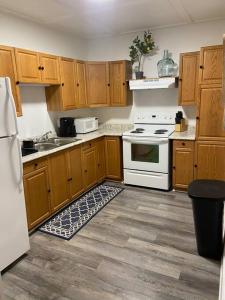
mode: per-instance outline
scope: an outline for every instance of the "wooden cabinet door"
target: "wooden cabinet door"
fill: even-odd
[[[76,108],[75,89],[74,80],[75,76],[74,65],[74,60],[65,58],[61,58],[60,63],[60,69],[62,85],[62,97],[61,102],[62,100],[62,106],[63,110],[67,110],[74,109]]]
[[[15,49],[16,61],[17,71],[18,75],[18,79],[20,82],[29,83],[40,83],[41,81],[41,67],[39,61],[39,54],[36,52],[26,50],[22,49]]]
[[[88,105],[91,107],[105,106],[109,106],[109,90],[110,86],[109,79],[109,67],[107,62],[87,62],[86,65],[86,71],[87,91]]]
[[[173,141],[173,186],[174,188],[183,189],[187,189],[188,186],[193,179],[194,177],[194,142],[192,141]]]
[[[197,131],[199,139],[225,139],[225,131],[223,125],[223,118],[224,106],[222,98],[222,91],[221,87],[213,86],[206,87],[200,89],[199,110],[199,117],[197,117]]]
[[[82,173],[81,153],[81,147],[79,146],[68,150],[67,154],[68,158],[69,172],[69,179],[70,197],[73,198],[74,198],[82,192],[84,191],[84,187]]]
[[[14,51],[14,49],[10,47],[0,46],[0,77],[8,77],[10,78],[12,91],[14,98],[17,115],[17,116],[21,116],[22,114],[21,104],[20,99],[19,88],[16,84],[17,77],[15,60]]]
[[[210,179],[225,180],[225,143],[221,142],[209,142],[204,141],[200,142],[196,142],[195,158],[195,179]]]
[[[43,83],[55,84],[59,84],[60,82],[59,63],[59,59],[58,57],[53,55],[40,53],[39,56],[40,63],[41,69],[41,79]]]
[[[75,67],[75,77],[76,95],[76,104],[78,108],[87,107],[87,98],[86,79],[86,75],[85,66],[85,62],[77,60],[74,65]]]
[[[179,82],[179,105],[192,105],[196,103],[197,101],[197,90],[198,84],[199,62],[199,52],[191,52],[189,53],[184,53],[180,55],[180,61]]]
[[[112,179],[117,180],[121,180],[122,178],[122,168],[121,149],[121,144],[120,137],[109,136],[105,136],[105,143],[106,163],[106,177]]]
[[[200,55],[200,63],[199,82],[202,84],[209,84],[220,83],[222,82],[223,64],[223,47],[224,46],[221,45],[217,46],[213,46],[205,47],[201,48]]]
[[[68,172],[67,157],[65,152],[59,152],[55,154],[54,154],[49,157],[49,171],[50,175],[51,197],[51,202],[52,212],[56,211],[66,204],[66,203],[70,201],[69,188],[68,180],[69,180]]]
[[[96,165],[97,167],[96,158],[96,148],[95,146],[85,150],[82,150],[82,159],[83,177],[85,189],[89,189],[91,187],[96,184],[97,180],[97,174]]]
[[[24,188],[26,205],[28,224],[28,228],[31,229],[43,221],[51,214],[49,194],[48,171],[47,166],[40,169],[24,175]]]
[[[127,101],[126,78],[125,79],[126,72],[125,67],[126,69],[125,62],[123,61],[115,61],[109,63],[110,77],[110,104],[113,106],[125,106]]]
[[[98,181],[102,181],[104,180],[106,175],[105,162],[105,142],[104,138],[103,138],[96,140],[96,147],[97,165],[97,177]]]

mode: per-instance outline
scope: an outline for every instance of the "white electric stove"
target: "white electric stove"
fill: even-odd
[[[158,189],[169,190],[171,184],[170,163],[170,149],[169,136],[174,132],[175,126],[175,115],[162,113],[157,113],[155,114],[140,114],[135,117],[134,124],[134,129],[123,133],[123,150],[124,172],[124,183],[134,185],[149,187]]]

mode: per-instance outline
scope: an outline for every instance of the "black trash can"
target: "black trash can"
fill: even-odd
[[[195,180],[188,186],[188,194],[192,201],[193,212],[197,245],[199,255],[205,257],[219,260],[221,259],[223,248],[223,214],[225,195],[225,182],[217,180]]]

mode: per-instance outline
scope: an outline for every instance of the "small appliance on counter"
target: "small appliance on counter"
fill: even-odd
[[[85,118],[76,118],[75,120],[76,132],[81,134],[88,133],[94,131],[98,129],[98,118],[94,117],[89,117]]]
[[[34,146],[34,141],[31,139],[25,139],[27,140],[23,140],[21,149],[22,153],[22,156],[24,156],[38,152],[37,148],[36,150]]]
[[[58,120],[58,133],[60,137],[76,137],[76,133],[75,122],[73,117],[63,117]]]
[[[176,125],[175,123],[175,131],[178,132],[182,132],[187,130],[186,120],[183,117],[183,113],[182,111],[178,111],[176,114],[175,121]]]

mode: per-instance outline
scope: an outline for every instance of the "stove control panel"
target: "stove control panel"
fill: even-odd
[[[137,114],[134,119],[134,123],[137,124],[175,124],[175,114],[169,113],[171,114],[163,113],[150,113],[146,114]]]

